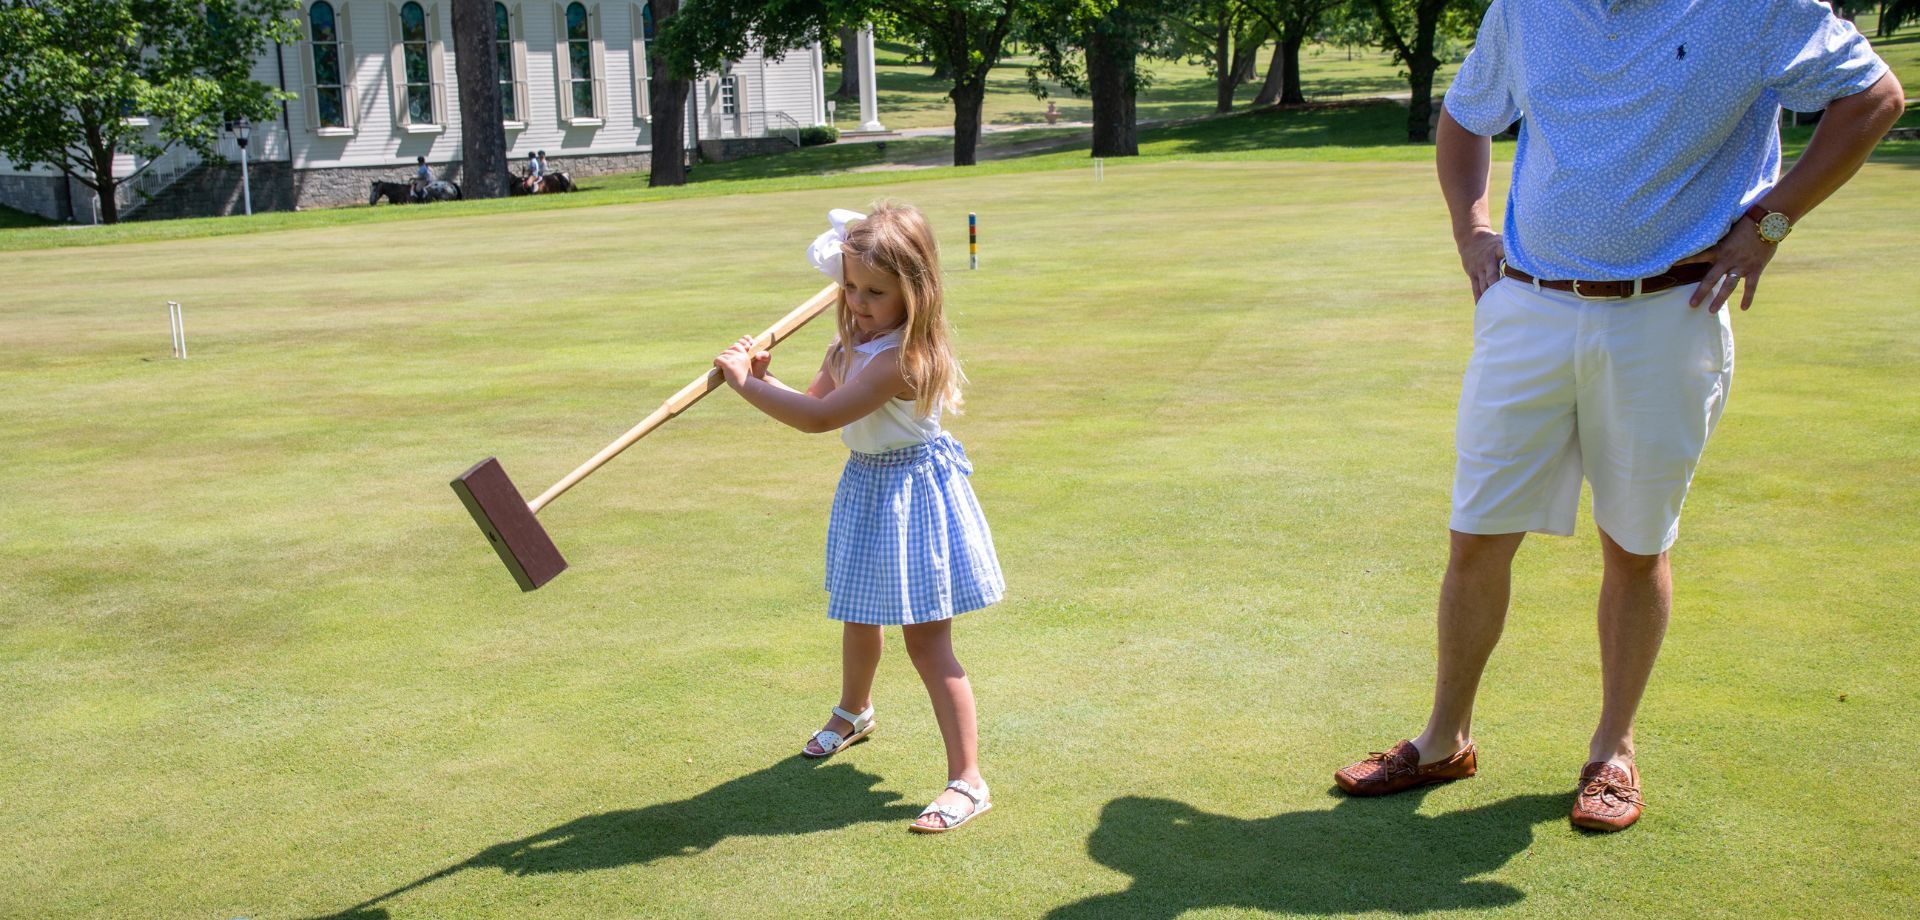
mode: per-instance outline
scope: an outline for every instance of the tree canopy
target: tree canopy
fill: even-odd
[[[118,220],[114,192],[129,176],[115,176],[114,159],[121,153],[153,158],[180,144],[212,158],[222,124],[240,117],[270,122],[277,102],[290,96],[250,77],[251,64],[271,41],[292,41],[298,38],[297,0],[0,0],[0,153],[20,167],[50,166],[100,194],[103,219]]]

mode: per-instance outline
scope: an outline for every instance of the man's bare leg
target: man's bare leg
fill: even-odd
[[[1589,762],[1611,761],[1625,768],[1634,761],[1633,722],[1669,623],[1672,590],[1668,554],[1640,555],[1627,552],[1602,530],[1601,539],[1605,567],[1598,607],[1598,627],[1602,666],[1603,704],[1599,723],[1590,742]]]
[[[1472,707],[1484,667],[1501,635],[1509,603],[1512,560],[1526,534],[1479,535],[1450,531],[1450,555],[1438,606],[1438,665],[1433,707],[1426,730],[1413,741],[1423,765],[1447,759],[1461,750],[1470,741]]]

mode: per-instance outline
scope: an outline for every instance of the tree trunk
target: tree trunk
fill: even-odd
[[[842,99],[856,99],[860,91],[860,48],[859,29],[850,26],[839,28],[838,33],[842,59],[841,77],[838,89],[832,94]]]
[[[1243,44],[1236,52],[1234,56],[1234,84],[1236,88],[1253,80],[1257,72],[1256,68],[1259,45],[1249,47]]]
[[[99,200],[100,219],[103,224],[116,224],[119,218],[111,158],[103,165],[95,163],[93,187]],[[99,189],[108,190],[103,192]]]
[[[1233,103],[1233,96],[1236,85],[1234,78],[1234,61],[1230,48],[1231,26],[1224,16],[1216,29],[1214,56],[1216,68],[1216,113],[1224,113],[1230,111]]]
[[[1085,56],[1092,107],[1092,157],[1138,156],[1136,122],[1136,85],[1137,47],[1122,36],[1110,36],[1096,27],[1087,35]]]
[[[671,79],[665,73],[664,62],[650,57],[651,74],[649,79],[650,115],[649,135],[651,145],[649,187],[685,185],[688,180],[686,161],[687,102],[691,89],[691,81]]]
[[[1282,38],[1278,49],[1282,57],[1283,83],[1284,88],[1280,101],[1284,104],[1305,104],[1305,100],[1300,77],[1300,52],[1306,33],[1303,31],[1296,35]]]
[[[978,78],[957,83],[951,94],[955,111],[954,134],[954,166],[970,166],[976,164],[976,151],[981,132],[981,122],[985,91],[985,73]]]
[[[651,145],[649,187],[685,185],[688,178],[686,166],[686,109],[691,87],[691,80],[670,73],[668,62],[657,53],[658,42],[649,42],[648,47],[649,98],[649,132]],[[657,29],[679,10],[680,0],[653,0]]]
[[[1271,57],[1266,76],[1261,88],[1252,103],[1253,107],[1261,107],[1273,104],[1280,100],[1282,91],[1285,86],[1283,70],[1283,56],[1284,42],[1277,44]]]
[[[462,128],[463,196],[469,198],[497,198],[508,196],[509,173],[496,48],[496,22],[492,0],[454,0],[452,15],[457,84]]]
[[[113,224],[119,221],[116,191],[117,183],[114,177],[115,150],[107,146],[99,131],[96,123],[89,123],[84,128],[94,178],[91,185],[100,201],[101,223]]]
[[[1408,131],[1409,141],[1426,142],[1430,136],[1432,109],[1432,85],[1439,63],[1433,52],[1439,14],[1439,3],[1430,8],[1422,6],[1416,26],[1415,44],[1405,63],[1408,69],[1411,96],[1409,108]]]

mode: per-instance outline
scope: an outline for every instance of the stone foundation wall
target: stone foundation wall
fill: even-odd
[[[295,174],[294,199],[297,209],[366,204],[372,180],[405,182],[410,179],[414,166],[384,166],[323,168],[298,170]],[[548,169],[567,172],[576,179],[593,176],[650,170],[651,155],[647,152],[548,156]],[[436,177],[464,186],[463,163],[455,161],[450,163],[429,163]],[[524,172],[525,158],[509,161],[515,175]]]
[[[126,216],[130,220],[147,220],[236,215],[245,213],[241,168],[238,163],[204,163]],[[293,201],[290,165],[285,160],[250,163],[247,179],[250,184],[252,207],[255,213],[291,210]]]
[[[68,215],[64,176],[18,175],[0,175],[0,203],[8,207],[52,220],[65,220]]]
[[[721,163],[748,157],[775,154],[798,149],[787,139],[775,137],[751,138],[700,139],[698,147],[703,158],[710,162]]]
[[[259,212],[366,205],[372,180],[407,182],[414,168],[407,165],[319,168],[295,170],[285,161],[251,162],[249,176],[253,210]],[[201,166],[136,208],[131,188],[123,186],[121,208],[125,220],[147,220],[230,215],[244,213],[240,166],[236,163],[208,163]],[[65,177],[0,174],[0,204],[56,220],[67,220],[70,209]],[[649,152],[548,156],[549,167],[579,178],[650,170],[651,160]],[[437,177],[463,185],[462,163],[429,163]],[[524,169],[525,158],[510,163],[515,174]],[[77,216],[83,222],[91,222],[90,197],[86,213]]]

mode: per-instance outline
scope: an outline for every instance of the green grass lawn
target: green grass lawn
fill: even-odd
[[[1412,797],[1347,801],[1329,793],[1331,769],[1417,730],[1430,690],[1432,606],[1444,549],[1453,408],[1472,323],[1427,161],[1340,163],[1200,136],[1105,173],[992,164],[973,171],[841,176],[812,189],[741,179],[754,196],[687,192],[588,209],[453,208],[425,218],[289,222],[281,232],[0,253],[0,414],[9,424],[0,476],[0,750],[0,917],[674,917],[803,916],[1138,917],[1472,913],[1476,916],[1904,916],[1920,894],[1919,793],[1902,781],[1919,743],[1919,589],[1920,322],[1913,162],[1876,162],[1794,234],[1739,329],[1739,384],[1697,480],[1675,564],[1680,601],[1639,730],[1650,815],[1628,834],[1594,838],[1569,829],[1564,815],[1597,705],[1595,532],[1528,543],[1506,638],[1481,698],[1482,776]],[[705,357],[818,289],[799,252],[833,208],[884,195],[926,208],[945,244],[970,412],[949,425],[967,444],[1011,588],[1005,604],[962,618],[956,639],[980,694],[984,767],[1000,808],[959,834],[919,839],[904,824],[941,786],[943,762],[928,704],[896,641],[881,669],[877,736],[824,766],[793,757],[836,695],[838,630],[824,619],[820,551],[840,444],[787,431],[722,392],[633,449],[542,514],[574,568],[536,594],[519,594],[445,484],[474,460],[496,453],[524,491],[543,489],[705,367]],[[802,377],[828,335],[818,324],[782,350],[774,369]],[[185,302],[192,358],[168,360],[163,301]],[[967,211],[981,214],[982,270],[962,269]]]

